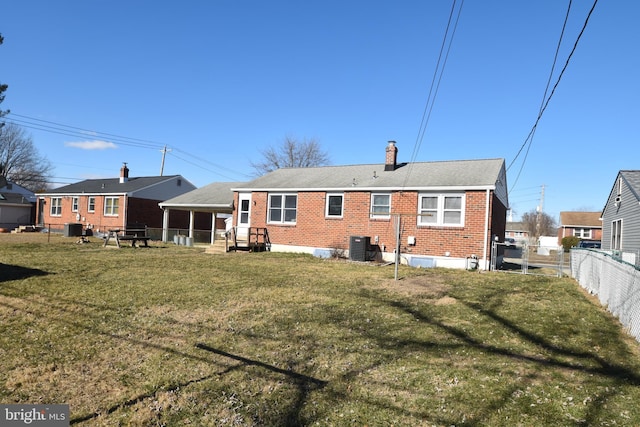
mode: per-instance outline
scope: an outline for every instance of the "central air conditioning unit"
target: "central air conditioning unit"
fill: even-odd
[[[369,249],[370,243],[370,236],[350,236],[349,259],[355,261],[367,261],[367,253]]]

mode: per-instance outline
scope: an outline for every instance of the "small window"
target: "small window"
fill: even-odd
[[[370,218],[382,218],[387,219],[390,217],[391,207],[391,194],[381,194],[371,194],[371,209]]]
[[[295,224],[297,219],[297,195],[293,194],[271,194],[269,197],[269,202],[268,223],[280,223]]]
[[[343,215],[343,194],[327,194],[326,201],[326,211],[325,213],[326,217],[337,218],[341,218]]]
[[[88,212],[95,212],[95,197],[89,197],[88,200]]]
[[[79,198],[77,197],[73,197],[72,200],[72,212],[78,212],[79,206]]]
[[[437,194],[423,194],[419,195],[418,225],[451,226],[464,226],[464,194],[458,193],[449,193]]]
[[[116,216],[118,215],[119,207],[119,198],[117,197],[105,197],[105,201],[104,214],[106,216]]]
[[[61,216],[62,214],[62,198],[58,197],[52,197],[51,199],[50,214],[52,216]]]

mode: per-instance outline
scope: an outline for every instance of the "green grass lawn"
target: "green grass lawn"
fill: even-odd
[[[150,248],[104,248],[98,238],[87,244],[76,244],[76,239],[44,234],[14,235],[0,234],[0,403],[68,403],[72,425],[102,426],[123,425],[211,426],[230,425],[289,426],[309,425],[428,426],[640,426],[640,358],[637,343],[571,279],[432,269],[400,268],[401,280],[394,281],[394,266],[383,267],[293,254],[257,253],[205,254],[203,249],[153,243]]]

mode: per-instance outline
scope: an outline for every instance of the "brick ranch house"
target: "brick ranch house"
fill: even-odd
[[[582,240],[590,242],[600,242],[602,239],[602,225],[601,212],[564,211],[560,213],[560,225],[558,229],[558,244],[561,245],[563,237],[575,236]]]
[[[398,240],[403,263],[430,267],[467,268],[472,257],[477,257],[479,269],[488,269],[491,252],[491,241],[504,239],[508,201],[504,159],[403,163],[397,163],[398,150],[394,141],[388,141],[384,164],[279,169],[247,183],[237,185],[234,190],[233,224],[239,235],[246,229],[267,228],[271,250],[310,253],[322,256],[340,251],[347,255],[356,237],[363,237],[370,245],[368,253],[389,261],[393,259]]]
[[[66,224],[82,224],[82,228],[105,234],[108,229],[124,229],[129,224],[143,224],[150,228],[161,228],[163,223],[163,210],[157,205],[162,201],[195,189],[196,187],[180,175],[141,177],[129,177],[129,170],[125,162],[121,168],[119,178],[89,179],[37,194],[37,224],[42,227],[47,227],[54,231],[62,231]],[[188,213],[173,216],[171,226],[187,228],[189,223]]]

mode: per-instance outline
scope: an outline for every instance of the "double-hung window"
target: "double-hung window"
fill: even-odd
[[[53,216],[61,216],[62,212],[62,198],[60,197],[52,197],[51,200],[50,211],[50,215]]]
[[[390,218],[391,206],[391,194],[387,193],[372,193],[371,196],[371,205],[370,218],[375,219],[386,219]]]
[[[433,226],[464,226],[464,218],[465,198],[463,193],[424,193],[419,195],[418,225]]]
[[[591,239],[592,233],[591,234],[591,229],[580,228],[576,228],[575,230],[574,228],[574,236],[577,237],[587,239]]]
[[[329,193],[326,197],[326,209],[325,214],[327,218],[342,218],[343,214],[343,207],[344,199],[343,194],[333,194]]]
[[[116,216],[118,215],[119,207],[119,198],[117,197],[105,197],[104,215],[107,216]]]
[[[622,220],[620,219],[612,222],[611,237],[611,250],[621,250],[622,224]]]
[[[78,212],[79,206],[79,198],[77,197],[73,197],[72,200],[72,212]]]
[[[91,196],[92,197],[88,197],[88,212],[95,212],[95,197]]]
[[[297,194],[269,194],[268,223],[295,224],[297,219]]]

